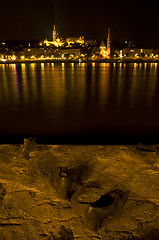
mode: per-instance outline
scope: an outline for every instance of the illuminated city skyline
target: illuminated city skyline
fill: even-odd
[[[99,4],[88,1],[82,1],[78,2],[72,1],[67,2],[62,0],[61,1],[47,0],[44,2],[40,0],[38,1],[24,0],[22,5],[18,3],[20,2],[16,0],[9,3],[4,1],[2,2],[0,18],[2,23],[1,28],[0,40],[38,40],[51,39],[52,35],[52,25],[56,23],[57,30],[62,38],[66,38],[72,36],[78,37],[79,36],[85,36],[86,39],[99,40],[103,40],[105,37],[105,31],[109,28],[113,30],[111,35],[112,40],[121,41],[132,41],[157,44],[159,43],[158,22],[158,15],[156,6],[146,2],[142,3],[135,1],[131,4],[129,4],[125,1],[115,2],[105,1],[101,0]]]

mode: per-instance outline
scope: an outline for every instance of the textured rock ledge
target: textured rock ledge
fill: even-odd
[[[64,146],[40,145],[31,147],[28,154],[24,153],[24,149],[22,145],[0,145],[0,237],[7,240],[14,239],[32,240],[41,239],[47,240],[58,239],[79,239],[83,240],[92,239],[114,239],[118,240],[131,239],[158,239],[159,233],[159,168],[158,145],[152,146],[95,146],[84,146],[70,145]],[[109,191],[113,186],[123,184],[130,188],[130,194],[126,204],[121,212],[104,220],[101,228],[97,231],[92,231],[87,229],[85,221],[85,210],[89,203],[97,200],[103,194]],[[73,176],[70,201],[59,199],[57,194],[59,170],[60,166],[62,168],[67,167]]]

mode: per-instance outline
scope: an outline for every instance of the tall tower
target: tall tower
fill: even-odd
[[[108,30],[107,44],[107,54],[109,58],[110,56],[110,43],[111,45],[110,36],[110,27]]]
[[[55,28],[55,24],[53,27],[53,42],[55,42],[57,37],[57,33]]]

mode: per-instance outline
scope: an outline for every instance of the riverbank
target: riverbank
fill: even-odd
[[[159,172],[159,158],[158,153],[159,145],[145,146],[141,144],[137,146],[125,145],[42,145],[34,143],[24,155],[25,147],[21,144],[8,145],[6,144],[0,145],[0,234],[2,238],[7,240],[14,239],[33,240],[40,239],[53,240],[76,239],[83,240],[96,239],[123,240],[134,239],[138,240],[149,239],[157,240],[159,232],[159,200],[158,182]],[[117,185],[121,190],[123,186],[129,189],[130,193],[126,203],[121,212],[111,217],[107,217],[102,223],[102,227],[95,231],[88,230],[85,218],[85,211],[91,202],[98,200],[100,196],[108,192]],[[69,169],[72,175],[72,179],[71,196],[70,201],[59,198],[58,192],[59,188],[59,174],[60,168],[65,168]]]
[[[13,64],[34,63],[159,63],[159,59],[134,59],[125,58],[121,59],[101,59],[93,60],[87,59],[89,60],[78,59],[72,60],[74,59],[69,60],[69,59],[36,59],[17,60],[12,60],[0,61],[0,64]]]

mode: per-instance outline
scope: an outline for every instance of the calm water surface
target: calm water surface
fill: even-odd
[[[24,135],[37,136],[66,137],[86,139],[86,138],[100,140],[103,136],[108,140],[112,137],[119,139],[125,136],[125,139],[136,138],[140,136],[147,138],[151,138],[159,136],[159,64],[155,63],[63,63],[28,63],[26,64],[0,64],[0,135]]]

